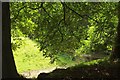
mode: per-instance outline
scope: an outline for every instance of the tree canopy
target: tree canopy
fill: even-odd
[[[50,57],[53,62],[55,61],[53,60],[57,60],[57,55],[60,54],[66,54],[70,56],[79,56],[80,54],[99,53],[109,54],[109,51],[111,51],[114,44],[114,40],[116,33],[116,28],[118,23],[117,12],[117,3],[104,3],[106,2],[100,3],[101,2],[96,3],[92,2],[93,3],[84,2],[86,3],[75,3],[77,2],[70,3],[64,2],[49,3],[45,2],[41,2],[29,3],[22,2],[18,3],[10,3],[10,8],[11,14],[10,19],[11,17],[11,29],[12,37],[14,40],[18,37],[20,36],[24,36],[28,37],[33,40],[34,40],[38,43],[38,47],[41,49],[39,50],[44,52],[43,56],[44,55],[46,57]],[[14,47],[14,45],[16,44],[12,43]]]

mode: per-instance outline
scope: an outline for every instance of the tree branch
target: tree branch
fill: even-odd
[[[64,34],[62,33],[59,27],[61,22],[63,22],[61,21],[65,19],[61,19],[58,24],[58,30],[61,35],[61,41],[59,42],[62,42],[64,38],[63,37]]]
[[[48,13],[44,7],[41,8],[47,13],[47,15],[51,18],[52,18],[49,13]]]
[[[86,16],[91,19],[97,23],[100,23],[98,21],[94,19],[87,15],[81,15],[74,10],[69,7],[64,3],[64,4],[66,7],[67,8],[73,12],[74,13],[83,18],[85,17],[83,16]]]
[[[14,19],[14,20],[17,19],[18,15],[19,16],[20,11],[26,7],[31,9],[34,10],[36,10],[43,7],[43,3],[45,2],[42,2],[40,6],[36,8],[33,8],[29,6],[30,7],[27,7],[24,3],[24,6],[19,9],[18,12],[18,13]]]
[[[64,16],[64,24],[66,24],[65,17],[65,12],[66,14],[65,7],[65,3],[61,2],[62,6],[63,6]]]
[[[14,19],[13,17],[13,20],[17,19],[17,18],[19,15],[20,11],[26,7],[26,5],[25,5],[19,9],[17,15],[16,15]]]
[[[43,7],[44,2],[41,2],[41,5],[39,7],[35,8],[34,8],[30,6],[28,8],[32,9],[33,10],[39,9]]]

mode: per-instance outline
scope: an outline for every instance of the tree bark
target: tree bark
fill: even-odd
[[[118,2],[118,9],[117,7],[118,13],[118,21],[117,32],[115,40],[115,45],[113,50],[113,54],[111,55],[111,59],[120,59],[120,2]]]
[[[10,78],[15,78],[19,77],[18,73],[17,72],[15,64],[14,59],[12,52],[11,45],[11,31],[10,24],[11,26],[10,17],[9,3],[7,2],[3,2],[2,5],[2,52],[3,50],[2,55],[2,77],[3,79]]]

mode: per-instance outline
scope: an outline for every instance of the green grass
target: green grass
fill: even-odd
[[[42,52],[39,51],[39,47],[38,49],[36,45],[36,42],[33,41],[28,38],[24,38],[24,44],[21,45],[19,49],[18,47],[15,51],[13,51],[14,58],[18,73],[24,72],[25,71],[36,70],[40,70],[45,69],[52,68],[56,66],[58,65],[48,63],[50,62],[50,59],[49,58],[45,58],[42,56]]]
[[[37,70],[52,69],[54,67],[59,67],[57,66],[65,67],[74,66],[78,64],[83,65],[81,64],[86,64],[88,65],[97,63],[97,61],[93,61],[88,63],[84,63],[84,61],[80,61],[79,59],[76,61],[72,61],[72,60],[68,55],[62,54],[58,55],[60,61],[61,60],[62,62],[64,63],[62,63],[58,61],[53,64],[50,64],[50,60],[49,58],[45,58],[43,57],[43,53],[38,50],[40,49],[36,46],[37,44],[36,42],[31,40],[28,38],[24,38],[22,39],[23,41],[22,45],[19,45],[21,46],[14,51],[13,49],[13,53],[15,61],[15,62],[17,69],[18,73],[20,73],[32,70]]]

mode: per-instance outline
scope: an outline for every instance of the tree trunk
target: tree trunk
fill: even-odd
[[[11,45],[11,31],[10,24],[11,26],[10,22],[11,24],[10,20],[10,16],[9,3],[7,2],[3,2],[2,5],[2,35],[3,33],[2,38],[2,49],[3,47],[2,51],[3,49],[2,56],[2,77],[3,79],[10,78],[17,78],[19,76],[17,72],[15,64],[14,59],[12,52]]]
[[[118,2],[118,9],[117,7],[118,13],[118,21],[117,32],[115,40],[115,44],[114,48],[113,53],[111,56],[111,59],[120,59],[120,2]]]

